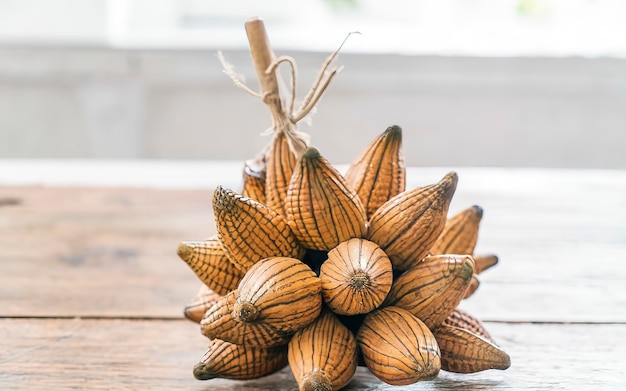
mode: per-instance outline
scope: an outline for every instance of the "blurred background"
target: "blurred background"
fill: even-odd
[[[0,159],[178,159],[240,161],[254,156],[270,139],[260,134],[271,125],[269,111],[259,99],[240,91],[224,73],[216,54],[219,50],[251,89],[259,89],[249,53],[244,23],[251,16],[263,17],[276,55],[290,54],[298,63],[298,97],[302,100],[326,57],[336,50],[349,32],[360,31],[348,39],[335,63],[344,68],[335,78],[312,116],[298,125],[332,163],[348,163],[378,134],[393,123],[403,127],[405,160],[408,165],[604,168],[626,169],[626,2],[619,0],[283,0],[253,1],[173,0],[0,0]]]

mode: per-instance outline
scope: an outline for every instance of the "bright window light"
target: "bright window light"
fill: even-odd
[[[344,50],[353,52],[485,56],[626,56],[626,1],[620,0],[302,0],[233,0],[0,0],[0,42],[50,44],[91,44],[122,48],[242,49],[248,47],[242,24],[251,16],[260,16],[266,21],[273,47],[277,49],[332,51],[350,31],[358,31],[363,34],[352,38]]]

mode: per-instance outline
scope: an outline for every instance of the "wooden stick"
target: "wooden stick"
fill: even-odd
[[[290,119],[291,113],[286,113],[283,108],[280,93],[277,73],[276,70],[277,66],[270,67],[277,60],[270,46],[266,30],[262,20],[256,17],[250,19],[245,23],[245,27],[249,42],[252,57],[259,81],[262,99],[269,107],[273,120],[273,129],[278,132],[283,132],[287,138],[291,150],[295,155],[297,159],[304,153],[308,145],[305,137],[301,133],[297,132],[295,123]],[[295,79],[292,86],[295,89]]]
[[[276,129],[287,120],[287,116],[282,107],[277,77],[275,72],[267,72],[270,65],[276,58],[271,48],[264,23],[261,19],[254,17],[245,22],[245,27],[249,42],[252,59],[254,63],[259,82],[262,97],[264,102],[269,106],[274,122],[274,128]]]

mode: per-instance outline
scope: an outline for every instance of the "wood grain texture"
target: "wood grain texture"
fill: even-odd
[[[103,320],[71,319],[0,319],[0,390],[133,389],[170,390],[176,389],[217,391],[236,390],[258,391],[265,390],[298,390],[295,381],[288,367],[268,377],[244,382],[219,379],[204,381],[194,380],[191,369],[199,361],[209,342],[200,335],[197,324],[184,320]],[[623,353],[626,349],[626,325],[588,325],[574,324],[564,325],[487,323],[486,326],[502,347],[512,356],[512,367],[505,371],[492,370],[468,375],[441,372],[436,380],[404,387],[403,390],[518,390],[522,389],[545,390],[561,389],[580,390],[621,390],[626,382],[626,371],[623,364]],[[383,384],[362,367],[345,390],[398,390],[399,388]]]
[[[0,206],[0,316],[86,316],[181,317],[183,305],[195,294],[199,281],[176,254],[176,247],[181,240],[205,239],[215,233],[211,204],[212,191],[166,191],[143,189],[88,189],[82,188],[0,187],[0,200],[12,199],[13,203]]]

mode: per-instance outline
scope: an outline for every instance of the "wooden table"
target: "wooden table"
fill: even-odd
[[[198,326],[182,317],[182,308],[196,292],[200,282],[174,252],[179,241],[205,238],[215,232],[210,202],[211,190],[90,187],[0,186],[0,390],[124,389],[247,390],[298,389],[288,369],[259,380],[240,382],[224,380],[196,381],[190,372],[208,345]],[[512,367],[505,371],[493,370],[471,375],[458,375],[442,372],[437,380],[409,387],[415,390],[549,389],[590,390],[626,389],[626,171],[499,169],[458,169],[460,180],[451,208],[451,213],[476,203],[485,209],[477,251],[498,253],[501,264],[481,274],[481,287],[460,306],[483,320],[490,333],[512,357]],[[447,169],[409,169],[409,187],[435,182]],[[362,368],[347,389],[401,389],[382,384]]]

